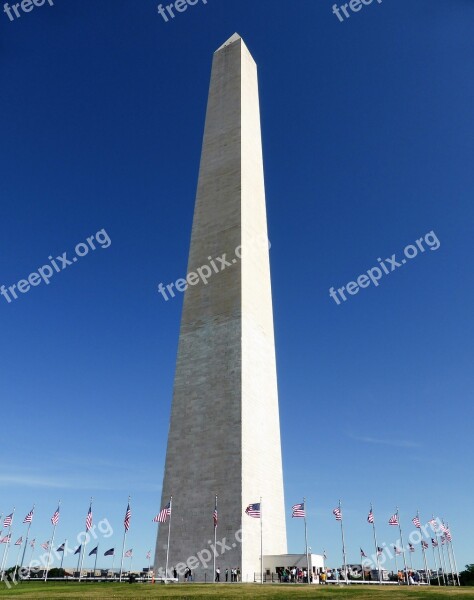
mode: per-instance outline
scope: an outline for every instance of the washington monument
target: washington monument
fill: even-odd
[[[240,568],[242,581],[253,581],[255,573],[260,574],[261,535],[260,522],[263,528],[263,554],[286,554],[287,548],[271,288],[260,125],[257,67],[241,36],[235,34],[214,53],[188,266],[188,285],[184,297],[161,506],[165,506],[173,496],[168,569],[197,556],[214,541],[213,514],[216,494],[218,498],[218,541],[225,537],[228,548],[218,548],[217,566],[220,570]],[[155,560],[155,573],[165,568],[168,537],[168,523],[161,523],[158,532]],[[214,578],[212,559],[206,564],[193,560],[191,566],[195,581]],[[192,276],[204,265],[218,264],[225,254],[226,268],[214,269],[206,284]],[[249,517],[245,512],[247,505],[261,502],[262,520]]]

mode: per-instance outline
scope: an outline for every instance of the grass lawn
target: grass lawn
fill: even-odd
[[[337,599],[372,600],[399,600],[407,598],[411,600],[465,599],[474,598],[474,588],[410,588],[391,586],[380,589],[368,586],[340,587],[289,585],[261,585],[248,584],[244,585],[184,584],[172,584],[166,586],[162,584],[125,584],[54,583],[43,584],[25,582],[13,587],[9,590],[3,585],[0,591],[0,597],[53,600],[57,598],[76,599],[112,599],[183,598],[201,598],[238,599],[242,598],[276,600],[315,598],[326,600]]]

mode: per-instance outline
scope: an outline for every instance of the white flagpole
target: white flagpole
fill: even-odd
[[[129,573],[131,576],[132,571],[132,567],[133,553],[133,549],[131,550],[130,561],[130,566]]]
[[[451,549],[451,550],[453,557],[454,566],[456,574],[457,581],[459,586],[461,585],[460,583],[459,572],[457,566],[457,564],[454,550],[454,546],[451,538],[451,541],[449,542]],[[447,524],[448,530],[449,528],[449,524]],[[451,537],[452,538],[452,534]]]
[[[150,576],[151,564],[151,549],[150,549],[148,554],[148,577]]]
[[[20,555],[22,548],[23,542],[19,547],[17,557],[15,563],[15,567],[13,576],[13,580],[16,580],[16,575],[18,566],[18,562],[20,557]]]
[[[432,538],[430,541],[432,548],[433,555],[436,571],[438,582],[438,586],[441,586],[440,578],[439,574],[439,570],[436,558],[435,547],[432,542]]]
[[[51,553],[54,545],[54,541],[57,524],[57,522],[56,521],[53,525],[53,530],[51,542],[49,549],[47,564],[44,580],[46,583],[48,574],[51,556]],[[61,503],[61,500],[59,500],[58,507],[57,511],[59,511]]]
[[[397,506],[396,511],[397,519],[399,527],[400,539],[401,544],[402,548],[404,565],[405,571],[405,577],[407,585],[409,585],[408,571],[407,568],[406,558],[405,553],[406,555],[406,550],[404,545],[402,531],[401,526],[401,522],[399,514],[399,510]]]
[[[120,570],[119,577],[119,582],[123,581],[122,580],[123,566],[124,556],[124,552],[126,540],[127,530],[124,524],[124,532],[122,549],[121,558]],[[130,504],[130,498],[132,497],[128,496],[127,510]]]
[[[168,533],[167,544],[166,561],[165,582],[166,583],[167,582],[168,574],[169,555],[170,541],[171,522],[172,516],[172,496],[170,496],[170,509],[169,522]]]
[[[371,502],[370,507],[370,511],[372,514],[372,520],[373,532],[375,551],[377,563],[378,576],[379,584],[381,584],[381,573],[379,556],[377,539],[376,534],[375,523],[375,519],[373,511],[373,506]]]
[[[260,572],[261,570],[261,585],[263,585],[263,514],[262,497],[260,497],[260,515],[261,541],[261,554],[260,558],[261,566]]]
[[[28,566],[28,578],[30,577],[31,569],[31,563],[33,558],[35,547],[35,545],[32,545],[31,548],[30,560]]]
[[[76,569],[79,575],[78,576],[78,581],[80,581],[80,572],[79,570],[81,557],[82,555],[82,543],[80,547],[79,546],[79,551],[77,565],[77,569]]]
[[[214,514],[213,512],[214,533],[214,539],[213,560],[213,577],[215,582],[216,576],[216,550],[215,552],[217,537],[217,525],[215,520],[214,519]],[[215,496],[215,510],[217,510],[217,493]]]
[[[32,517],[28,524],[25,543],[20,566],[20,572],[22,568],[23,567],[25,555],[28,543],[30,528],[32,523],[33,515],[32,516]],[[34,504],[31,512],[34,514],[35,505]],[[15,574],[16,576],[16,572],[15,570]]]
[[[441,554],[443,563],[443,567],[446,579],[446,585],[449,585],[449,572],[448,574],[446,559],[445,560],[444,543],[446,542],[443,543],[444,536],[440,536],[440,541],[439,541],[441,548]]]
[[[446,585],[445,570],[444,570],[442,561],[441,556],[441,552],[440,545],[441,541],[438,537],[438,530],[433,528],[435,527],[433,525],[432,527],[435,537],[437,545],[437,549],[439,562],[440,567],[443,580],[443,585]],[[435,522],[434,515],[432,515],[432,521]]]
[[[310,565],[309,561],[308,544],[307,528],[306,509],[306,498],[303,498],[304,516],[305,539],[306,558],[307,560],[307,583],[310,584],[311,582],[312,576],[312,572],[310,578]]]
[[[94,568],[94,574],[93,574],[95,577],[95,574],[97,562],[99,548],[99,544],[98,543],[97,547],[95,559]]]
[[[426,557],[425,549],[423,544],[424,540],[422,536],[421,545],[422,551],[424,564],[427,581],[428,585],[431,585],[431,579],[428,572],[428,565]],[[419,510],[417,510],[417,515],[418,521],[420,517],[419,513]],[[421,531],[421,525],[420,527],[420,533]]]
[[[62,554],[61,562],[60,564],[60,568],[62,569],[66,546],[67,546],[67,538],[64,543],[64,548]]]
[[[114,548],[112,563],[112,567],[111,572],[112,570],[112,578],[114,578],[114,571],[115,555],[115,548]]]
[[[88,537],[88,533],[87,522],[86,524],[86,535],[83,543],[81,560],[79,574],[79,581],[81,581],[82,577],[82,572],[84,560],[86,549]],[[92,509],[92,503],[93,499],[91,496],[89,511],[93,510]],[[87,516],[86,519],[87,521]]]
[[[343,554],[344,570],[344,574],[346,585],[348,582],[347,565],[346,556],[345,541],[343,523],[343,518],[341,500],[339,500],[339,509],[341,512],[341,524],[342,546]]]
[[[0,582],[4,580],[4,575],[6,562],[8,555],[9,548],[11,541],[11,530],[13,522],[15,512],[15,508],[14,507],[12,514],[12,520],[8,528],[7,541],[4,551],[3,556],[1,570]]]
[[[394,547],[394,552],[395,564],[397,575],[397,582],[399,586],[400,584],[400,582],[398,576],[398,569],[397,552],[397,548],[395,544]]]
[[[453,586],[456,585],[454,578],[454,567],[451,558],[451,554],[449,550],[449,540],[447,539],[446,532],[444,536],[446,548],[446,553],[448,557],[448,560],[451,571],[451,577],[453,584]]]

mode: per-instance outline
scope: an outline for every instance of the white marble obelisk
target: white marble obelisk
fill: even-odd
[[[257,72],[256,64],[240,36],[235,34],[214,54],[188,268],[188,274],[207,264],[213,271],[206,285],[191,275],[184,299],[162,497],[162,508],[173,495],[173,505],[169,565],[182,573],[188,560],[196,581],[213,578],[213,560],[205,561],[214,538],[213,517],[215,495],[218,494],[218,541],[225,537],[225,545],[218,546],[216,563],[223,575],[225,568],[240,568],[242,581],[251,581],[260,575],[260,521],[244,514],[246,506],[263,498],[263,554],[285,554],[287,549],[277,384],[262,153]],[[155,561],[155,573],[165,566],[168,526],[161,525],[158,533]]]

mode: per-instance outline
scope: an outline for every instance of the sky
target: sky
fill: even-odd
[[[185,276],[212,57],[212,53],[235,32],[239,32],[258,64],[273,297],[289,551],[304,552],[303,523],[290,517],[291,505],[307,497],[309,544],[316,554],[325,549],[330,566],[342,565],[340,531],[331,511],[342,499],[348,562],[359,562],[359,549],[373,553],[372,531],[366,520],[370,502],[374,505],[379,543],[392,544],[397,537],[387,521],[398,505],[406,533],[418,509],[424,523],[434,514],[450,522],[459,567],[472,562],[473,511],[473,320],[472,237],[474,168],[473,4],[471,0],[382,0],[340,19],[333,12],[333,0],[208,0],[164,22],[153,0],[55,0],[12,19],[0,11],[0,284],[9,288],[47,264],[50,271],[15,298],[0,296],[0,394],[4,429],[0,464],[1,513],[17,512],[12,537],[25,536],[24,515],[37,504],[31,535],[39,544],[51,538],[50,518],[61,499],[61,517],[55,539],[76,546],[76,535],[83,530],[91,495],[95,524],[107,518],[114,535],[98,537],[99,554],[113,546],[120,552],[127,499],[131,494],[132,518],[126,546],[134,549],[134,566],[147,566],[146,552],[154,547],[166,445],[183,295],[165,303],[156,287]],[[73,256],[75,246],[93,236],[96,248],[69,265],[58,259],[54,270],[48,257]],[[328,294],[359,279],[358,293]],[[416,256],[401,262],[407,245]],[[423,567],[418,547],[414,566]],[[111,566],[102,555],[97,566]]]

